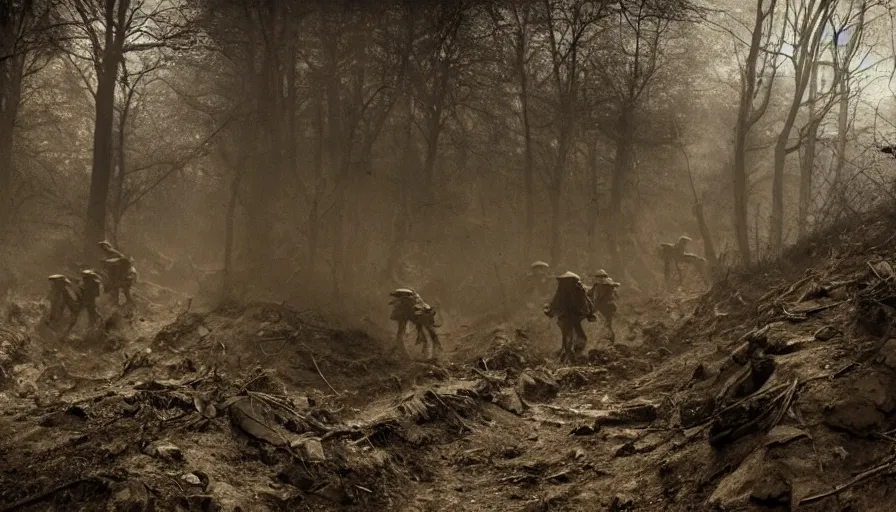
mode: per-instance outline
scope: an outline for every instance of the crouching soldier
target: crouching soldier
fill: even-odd
[[[595,321],[594,306],[578,275],[571,272],[567,272],[557,277],[557,288],[552,301],[544,307],[544,313],[550,318],[556,317],[561,333],[561,348],[559,356],[561,362],[572,363],[576,355],[584,351],[587,341],[587,337],[581,325],[582,320]]]
[[[420,296],[414,291],[409,289],[398,289],[390,293],[391,298],[390,303],[393,307],[390,319],[396,321],[398,325],[397,329],[396,340],[399,346],[403,346],[405,332],[409,322],[415,326],[417,333],[416,344],[422,345],[421,349],[425,357],[431,358],[435,350],[442,350],[435,328],[435,309],[424,302]],[[427,343],[427,334],[429,338]]]
[[[88,314],[88,332],[92,331],[100,326],[100,316],[97,308],[96,301],[102,292],[102,281],[100,276],[93,270],[83,270],[81,273],[81,282],[78,291],[77,302],[77,306],[67,330],[68,333],[74,328],[80,318],[82,311],[86,310]]]
[[[119,306],[120,296],[123,293],[125,297],[125,306],[133,307],[133,299],[131,293],[131,288],[135,284],[137,273],[132,260],[119,251],[113,248],[111,244],[107,241],[103,241],[98,244],[105,257],[103,261],[103,272],[106,277],[106,291],[113,296],[115,305]]]
[[[611,343],[615,343],[615,335],[612,324],[613,317],[617,309],[616,301],[618,297],[617,289],[621,284],[612,280],[605,270],[601,269],[595,275],[595,282],[589,290],[589,296],[594,306],[595,310],[601,314],[605,320],[610,334],[610,339]]]
[[[46,320],[46,324],[52,329],[60,328],[67,312],[69,316],[75,316],[79,308],[75,291],[73,290],[71,281],[65,276],[61,274],[55,274],[48,277],[50,284],[50,292],[48,296],[49,306],[49,314]]]

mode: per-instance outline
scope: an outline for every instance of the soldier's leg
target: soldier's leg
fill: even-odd
[[[434,326],[427,324],[426,326],[426,330],[428,334],[433,345],[433,348],[441,351],[442,349],[439,338]]]
[[[95,302],[92,302],[88,304],[87,303],[86,307],[88,314],[89,326],[89,330],[92,330],[98,327],[100,318]]]
[[[576,319],[573,323],[573,331],[575,336],[573,344],[574,352],[576,354],[580,354],[585,348],[587,344],[587,336],[584,330],[580,319]]]
[[[405,333],[406,333],[407,321],[405,320],[398,320],[397,323],[396,342],[399,346],[403,346]]]
[[[569,317],[563,317],[560,321],[562,341],[562,349],[561,362],[568,362],[572,353],[573,339],[573,329]]]
[[[600,311],[606,322],[609,333],[610,341],[611,343],[615,343],[615,334],[612,323],[614,314],[614,310],[608,308],[608,309]]]

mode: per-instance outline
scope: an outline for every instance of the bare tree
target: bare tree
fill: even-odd
[[[734,225],[737,244],[742,263],[748,265],[751,261],[748,209],[749,195],[749,180],[746,160],[747,156],[750,131],[767,111],[777,70],[777,58],[783,42],[783,37],[776,37],[775,26],[775,18],[778,0],[767,1],[757,0],[755,14],[747,54],[740,66],[741,78],[739,104],[734,130],[733,163]]]
[[[551,86],[550,101],[552,116],[551,162],[546,170],[551,214],[551,264],[561,263],[563,255],[563,204],[564,188],[569,170],[569,162],[579,119],[577,109],[583,84],[583,73],[590,56],[590,44],[598,30],[597,22],[610,15],[609,2],[596,2],[581,0],[545,0],[543,16],[549,51],[549,61]]]
[[[54,19],[55,5],[51,0],[0,0],[0,242],[4,239],[12,212],[14,163],[13,156],[13,141],[22,95],[22,85],[27,76],[39,70],[49,54],[50,42],[57,38],[60,28]]]
[[[773,254],[779,254],[783,247],[784,219],[784,173],[787,154],[796,150],[799,146],[791,146],[791,133],[798,114],[804,101],[806,90],[812,75],[812,70],[818,58],[822,37],[825,31],[825,24],[829,19],[835,2],[828,0],[787,0],[785,11],[785,23],[793,37],[791,44],[792,52],[785,54],[793,67],[794,79],[794,88],[781,130],[777,138],[774,151],[774,169],[772,193],[771,232],[771,249]]]
[[[113,165],[115,98],[120,66],[128,53],[158,51],[188,36],[181,6],[172,0],[165,0],[151,3],[146,0],[65,0],[62,5],[75,34],[72,40],[65,48],[70,58],[82,73],[86,83],[94,84],[91,91],[95,100],[93,159],[84,244],[85,255],[96,251],[96,241],[105,238],[107,209]]]

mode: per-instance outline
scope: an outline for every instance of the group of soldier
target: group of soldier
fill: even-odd
[[[583,353],[587,343],[587,336],[582,326],[584,320],[591,322],[597,321],[597,312],[604,318],[609,334],[610,343],[615,343],[615,333],[613,329],[613,318],[617,310],[618,289],[620,284],[612,279],[604,269],[595,272],[591,286],[586,286],[578,275],[570,271],[554,276],[557,284],[552,300],[541,309],[548,318],[556,318],[561,335],[561,348],[558,355],[561,362],[571,363]],[[537,261],[531,265],[530,276],[536,284],[535,289],[542,288],[537,284],[544,283],[550,274],[550,268],[546,262]]]
[[[561,334],[561,348],[558,355],[561,362],[572,362],[583,352],[587,343],[587,336],[582,326],[584,320],[595,322],[599,313],[605,321],[611,343],[615,342],[613,318],[617,310],[616,302],[620,283],[615,281],[602,269],[595,272],[591,285],[586,287],[578,275],[569,271],[553,276],[549,264],[542,261],[536,261],[530,265],[525,295],[528,299],[528,306],[533,308],[533,302],[542,300],[550,294],[551,282],[556,281],[552,300],[541,308],[543,313],[550,318],[555,318]],[[435,327],[435,310],[423,301],[417,292],[407,288],[392,291],[390,304],[393,308],[390,318],[398,324],[396,340],[402,347],[408,323],[414,325],[417,333],[416,344],[421,345],[425,357],[432,357],[432,350],[440,350],[441,346]],[[668,286],[671,282],[674,268],[680,282],[682,278],[682,265],[692,265],[701,278],[707,280],[706,260],[686,250],[690,237],[682,236],[674,243],[661,243],[659,254],[663,262],[663,273]]]
[[[561,348],[559,355],[561,362],[570,362],[583,351],[587,342],[587,337],[581,325],[583,320],[596,321],[596,312],[605,319],[612,343],[616,340],[611,322],[617,309],[616,302],[619,283],[612,280],[604,269],[595,272],[593,284],[586,289],[578,275],[568,272],[553,277],[557,283],[553,299],[542,307],[543,313],[550,318],[556,317],[561,333]],[[408,288],[401,288],[390,293],[392,310],[390,319],[397,323],[396,343],[402,347],[408,323],[414,325],[417,334],[415,343],[421,346],[424,357],[431,358],[434,352],[442,349],[436,329],[435,309],[424,302],[418,293]],[[537,261],[532,264],[528,275],[526,295],[531,298],[544,297],[545,286],[552,278],[548,263]]]
[[[96,302],[104,290],[113,297],[116,306],[120,305],[120,296],[124,294],[126,311],[132,312],[134,304],[131,289],[136,281],[137,274],[132,260],[116,249],[107,241],[102,241],[97,244],[104,255],[101,264],[101,273],[90,267],[80,270],[80,282],[76,284],[63,274],[56,274],[49,276],[50,286],[49,303],[50,307],[46,322],[49,327],[55,330],[62,328],[66,335],[76,326],[84,311],[88,316],[88,330],[92,331],[100,327],[101,319]]]

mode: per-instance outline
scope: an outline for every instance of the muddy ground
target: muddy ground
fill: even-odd
[[[896,253],[893,220],[884,215],[826,235],[795,249],[781,260],[727,277],[702,296],[679,294],[622,303],[619,344],[611,347],[598,324],[591,324],[588,356],[571,368],[555,364],[556,334],[546,319],[526,311],[509,321],[459,327],[445,334],[446,351],[435,361],[416,361],[417,347],[396,348],[385,329],[340,330],[296,307],[267,303],[236,304],[211,310],[188,308],[185,298],[142,284],[139,315],[110,328],[106,340],[58,339],[41,324],[42,304],[18,299],[0,327],[0,510],[454,510],[458,511],[515,510],[892,510],[896,464],[896,342],[889,341],[896,303]]]

